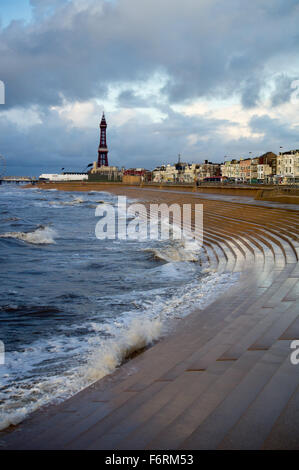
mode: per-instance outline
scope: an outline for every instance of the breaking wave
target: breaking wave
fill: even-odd
[[[56,399],[60,401],[78,392],[84,388],[107,375],[112,373],[117,367],[152,344],[160,337],[162,330],[162,322],[158,319],[147,320],[134,318],[127,327],[123,329],[117,337],[101,341],[90,355],[86,364],[79,367],[69,376],[67,382],[63,376],[57,376],[51,377],[44,381],[33,383],[24,383],[19,386],[18,393],[27,397],[23,402],[24,407],[17,407],[13,399],[10,407],[8,404],[5,412],[0,419],[0,431],[12,425],[16,425],[23,421],[28,415],[39,408]],[[34,351],[34,355],[31,360],[33,362],[38,359],[36,357],[43,354],[39,347],[35,352],[33,346],[29,350],[29,354]],[[57,343],[55,349],[59,351]],[[80,348],[79,343],[76,347]],[[71,340],[67,338],[68,343]]]
[[[196,262],[201,261],[202,250],[201,249],[201,245],[198,241],[190,237],[186,237],[181,240],[173,241],[165,244],[158,248],[155,247],[151,248],[147,248],[146,250],[152,253],[155,258],[164,261],[168,263],[177,262]]]
[[[38,228],[32,231],[28,232],[8,232],[0,234],[0,238],[11,238],[20,240],[31,244],[35,244],[39,245],[44,244],[54,244],[55,242],[54,238],[56,234],[55,230],[47,226],[39,226]]]
[[[100,351],[96,351],[89,359],[89,365],[86,372],[85,379],[89,383],[98,380],[111,373],[126,360],[130,358],[135,354],[149,346],[159,339],[162,331],[162,321],[157,319],[148,320],[143,318],[141,319],[133,319],[129,326],[115,339],[107,339]]]
[[[61,206],[74,206],[87,203],[102,204],[107,204],[107,202],[103,200],[95,200],[97,201],[88,200],[82,199],[84,198],[77,197],[70,201],[49,201],[49,205],[56,207]],[[96,205],[91,206],[94,207],[96,207]]]
[[[161,298],[158,292],[151,301],[140,301],[138,319],[135,312],[123,312],[123,316],[116,321],[105,323],[90,323],[88,328],[97,333],[95,337],[83,342],[76,338],[69,335],[63,339],[53,338],[51,343],[32,345],[27,349],[30,359],[26,362],[35,368],[42,366],[43,359],[48,359],[44,348],[58,354],[67,347],[72,355],[76,350],[76,355],[85,357],[84,363],[63,375],[55,375],[44,379],[30,380],[30,384],[26,381],[18,385],[18,393],[22,398],[23,406],[17,405],[13,396],[10,405],[8,397],[6,408],[0,420],[0,430],[19,423],[35,410],[51,402],[64,400],[100,379],[112,373],[126,361],[153,344],[172,329],[173,320],[179,320],[187,315],[197,308],[202,309],[211,303],[238,279],[239,274],[222,273],[208,273],[202,280],[196,279],[191,283],[183,284],[180,293],[176,292],[168,300]],[[9,362],[17,363],[20,358],[13,355],[7,365],[9,368]],[[174,263],[166,263],[166,267],[171,267]],[[27,376],[31,376],[30,369]]]
[[[49,203],[50,205],[54,205],[71,206],[81,204],[87,202],[83,199],[78,197],[79,198],[74,198],[73,200],[69,201],[50,201]]]

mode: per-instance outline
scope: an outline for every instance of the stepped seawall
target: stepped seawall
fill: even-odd
[[[181,321],[173,333],[120,367],[115,373],[97,382],[61,404],[36,412],[13,431],[0,433],[1,448],[14,449],[261,449],[299,449],[299,366],[291,363],[291,342],[299,339],[299,210],[265,204],[261,205],[201,198],[199,194],[179,193],[115,185],[104,189],[149,203],[203,203],[204,217],[203,248],[209,263],[209,269],[219,272],[240,272],[240,280],[204,310],[196,310]]]

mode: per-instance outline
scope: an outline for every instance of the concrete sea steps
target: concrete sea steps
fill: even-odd
[[[298,245],[297,238],[290,233],[282,230],[281,229],[277,230],[277,227],[273,224],[265,223],[264,226],[259,226],[261,225],[254,224],[255,227],[261,230],[265,233],[265,235],[269,234],[276,239],[276,244],[278,244],[282,250],[286,252],[286,257],[288,255],[290,263],[295,255],[296,261],[298,258],[296,248]],[[228,224],[232,230],[237,230],[240,224],[234,220],[233,223]],[[209,214],[209,217],[215,220],[219,224],[221,218]]]
[[[244,313],[239,316],[237,311],[231,313],[226,320],[229,320],[229,324],[230,328],[236,325],[235,319],[240,320],[242,329],[236,339],[230,347],[225,341],[223,344],[223,336],[225,332],[225,328],[217,335],[201,349],[197,350],[183,364],[175,366],[178,371],[184,367],[193,370],[205,369],[205,356],[203,356],[205,347],[215,347],[214,351],[217,351],[217,346],[225,350],[219,355],[218,360],[237,359],[244,350],[251,346],[258,336],[275,322],[276,318],[294,304],[289,301],[279,306],[275,309],[261,309],[257,308],[253,314],[254,304],[252,308],[253,299],[251,297],[250,302],[251,312],[248,314],[244,308],[247,304],[243,302],[241,309]],[[288,316],[284,317],[284,321],[283,325],[287,323],[287,318],[290,323],[297,313],[293,312],[288,312]],[[209,360],[212,356],[208,351],[206,355]],[[238,341],[239,337],[242,339]]]
[[[228,368],[229,364],[218,364],[214,363],[208,371],[187,371],[179,375],[176,380],[170,382],[156,395],[139,407],[134,407],[129,415],[125,415],[122,421],[117,420],[111,423],[112,425],[105,433],[92,439],[87,448],[90,449],[111,449],[115,448],[120,449],[140,449],[145,448],[151,437],[156,435],[155,434],[168,423],[167,419],[173,419],[191,402],[195,399],[200,399],[201,394],[216,381],[219,376]],[[76,440],[72,444],[72,448],[76,448]]]
[[[277,237],[272,225],[267,234],[264,241],[272,251],[275,257],[276,255],[277,261],[279,257],[282,264],[282,256],[284,256],[286,262],[292,262],[292,254],[290,254],[289,249],[293,250],[293,254],[294,254],[296,258],[296,251],[292,245],[287,237]],[[226,214],[224,223],[225,222],[228,224],[234,223],[236,228],[236,223],[239,227],[242,224],[244,227],[244,223],[251,223],[252,227],[256,230],[260,229],[257,223],[252,222],[244,221],[244,219],[236,218],[231,219]],[[206,235],[211,229],[209,222],[208,224],[208,219],[212,217],[217,217],[217,215],[209,213],[209,210],[207,214],[205,206],[204,205],[204,211],[205,223]],[[250,208],[251,212],[256,215],[262,208],[259,207],[257,212],[257,208],[253,207],[254,208]],[[219,218],[217,226],[219,232],[219,227],[222,222],[223,224],[223,217],[221,213],[221,218],[219,215],[218,218]],[[233,256],[237,255],[232,249],[231,245],[225,253],[226,258],[228,251],[232,252]],[[222,242],[220,249],[223,247],[223,243],[227,245],[227,239],[229,236],[227,232],[227,235]],[[226,212],[231,213],[229,204],[224,205]],[[230,259],[227,269],[232,270],[232,262]],[[273,249],[273,244],[278,245],[279,249]],[[268,223],[264,220],[263,220],[265,227]],[[232,242],[236,247],[236,239]],[[242,264],[238,259],[238,264],[242,267]],[[280,238],[284,240],[284,244],[282,244]],[[290,247],[286,249],[285,248],[286,245],[290,245]],[[283,214],[288,213],[282,211],[279,213]],[[214,242],[219,242],[219,238],[217,241],[215,237]],[[271,221],[274,217],[270,217]],[[270,243],[267,239],[270,238]],[[269,215],[269,209],[268,211],[268,217]],[[271,210],[270,213],[272,216]],[[238,205],[241,206],[243,205]],[[265,230],[264,233],[265,235]],[[272,231],[272,236],[271,234]],[[242,247],[241,250],[242,252]]]
[[[271,430],[273,426],[298,386],[299,384],[299,374],[294,365],[292,364],[288,355],[286,359],[246,411],[218,446],[219,449],[260,449]],[[290,348],[289,341],[285,341],[286,348]]]
[[[139,411],[138,404],[140,402],[141,396],[144,395],[145,404],[141,405],[144,409],[143,417],[148,416],[152,409],[157,409],[166,399],[166,404],[171,398],[173,393],[177,392],[177,382],[180,383],[184,374],[180,374],[173,380],[175,381],[169,381],[169,384],[165,378],[159,382],[166,384],[162,388],[158,387],[157,393],[153,394],[154,390],[151,389],[151,384],[148,388],[141,391],[138,396],[134,396],[130,399],[131,407],[126,401],[125,406],[119,408],[111,413],[99,423],[97,423],[96,428],[92,427],[88,430],[84,440],[81,435],[74,440],[73,445],[76,449],[78,439],[80,440],[80,444],[85,448],[87,444],[91,440],[93,435],[96,434],[98,439],[100,433],[104,433],[105,435],[103,442],[101,440],[101,448],[107,448],[109,441],[112,448],[114,441],[108,432],[108,429],[113,428],[113,435],[116,435],[118,440],[120,434],[123,435],[124,429],[128,429],[128,420],[134,420],[137,410],[135,413],[136,407]],[[207,354],[205,368],[216,359],[219,353],[223,348],[223,344],[217,347],[217,342],[213,348],[213,354]],[[92,416],[92,422],[89,418],[79,425],[80,430],[85,429],[84,425],[91,424],[94,420],[95,416]],[[74,436],[74,428],[66,434],[68,440],[72,434]],[[62,446],[66,446],[65,437],[65,433],[63,433],[63,439]],[[182,386],[182,391],[187,384],[183,379]],[[151,398],[148,400],[149,387],[151,390]],[[54,441],[50,444],[57,447],[58,443]],[[161,402],[161,396],[164,396],[164,401]],[[122,423],[122,419],[126,419],[126,423]],[[117,427],[118,431],[114,429],[113,424]],[[239,331],[235,331],[236,336],[238,336]],[[97,443],[94,448],[100,448]],[[130,412],[130,418],[126,413]],[[149,405],[153,403],[153,408]]]
[[[47,431],[47,439],[42,438],[42,442],[48,442],[50,447],[51,448],[55,447],[59,446],[59,442],[64,443],[60,445],[65,445],[65,435],[68,439],[75,434],[79,430],[85,429],[85,426],[92,426],[92,423],[100,421],[103,416],[107,416],[107,407],[101,403],[99,407],[94,406],[94,413],[91,413],[92,409],[92,405],[88,405],[88,414],[84,417],[82,414],[82,402],[81,404],[81,411],[80,416],[76,416],[76,422],[74,422],[73,416],[71,419],[72,423],[69,421],[69,425],[72,429],[66,433],[64,427],[60,434],[55,430],[55,426],[57,426],[57,422],[52,423],[52,427],[54,427],[52,434]],[[216,352],[216,356],[207,356],[205,360],[213,361],[219,352],[219,348]],[[35,449],[38,445],[38,439],[31,443]],[[124,400],[125,406],[124,404],[125,409],[129,409],[128,408],[127,400]],[[134,402],[136,398],[135,399],[134,395],[128,400]],[[51,420],[48,424],[48,430],[51,426]],[[121,399],[117,404],[121,406],[122,402]],[[116,417],[116,422],[119,422],[119,417]],[[114,413],[110,407],[110,413],[108,414]],[[166,383],[165,378],[161,383],[163,384],[163,381]],[[147,400],[147,394],[144,399]],[[27,448],[30,447],[27,442]],[[152,389],[151,393],[154,391]],[[137,405],[135,404],[133,408]],[[92,395],[90,398],[92,399]]]
[[[49,424],[50,424],[50,423],[49,422]]]
[[[82,400],[82,395],[84,395],[84,390],[83,393],[80,393],[71,400],[65,402],[57,407],[57,410],[67,414],[72,412],[76,406],[76,402],[77,398],[81,404],[80,411],[84,413],[84,399],[82,403],[80,400]],[[40,438],[40,433],[42,429],[47,430],[52,426],[55,428],[57,419],[59,420],[54,413],[54,415],[52,419],[48,417],[47,412],[46,415],[40,419],[41,423],[40,422],[39,432],[38,434]],[[116,386],[120,390],[116,390],[116,394],[124,388],[128,387],[136,382],[140,384],[140,376],[129,376],[127,379],[125,384],[122,382]],[[110,387],[107,393],[106,393],[109,397],[113,396],[113,391]],[[70,415],[70,422],[78,417]],[[105,394],[101,393],[100,399],[106,399]],[[139,358],[137,358],[133,362],[132,360],[130,364],[138,362]],[[33,418],[30,420],[34,422],[35,416],[33,414]],[[182,349],[184,346],[184,339],[182,342]],[[37,415],[37,423],[38,421],[39,415]],[[87,404],[88,409],[90,404]],[[92,393],[90,397],[92,400]],[[159,344],[155,347],[159,347]],[[54,428],[54,433],[56,432]],[[47,420],[44,418],[47,417]]]
[[[169,404],[173,402],[173,395],[183,408],[187,407],[190,400],[194,399],[194,393],[197,398],[200,396],[200,390],[204,390],[212,382],[211,374],[215,373],[212,366],[217,367],[217,363],[214,362],[224,345],[219,340],[220,348],[215,341],[209,354],[207,353],[205,357],[205,363],[201,365],[204,369],[195,369],[185,370],[172,381],[165,385],[157,394],[136,409],[136,405],[132,404],[132,410],[130,414],[121,414],[122,420],[119,415],[110,418],[107,429],[107,422],[103,429],[103,422],[98,426],[100,430],[91,429],[86,436],[86,441],[91,441],[87,448],[97,449],[122,448],[127,448],[128,442],[132,448],[142,448],[149,439],[151,434],[148,435],[149,428],[153,433],[153,427],[152,422],[158,422],[161,430],[161,412],[160,407],[172,410],[171,417],[175,418],[174,409],[178,415],[180,408]],[[202,372],[200,377],[203,382],[198,382],[194,376],[191,379],[190,385],[186,379],[186,372],[198,373]],[[227,361],[220,360],[223,373],[229,366],[232,359]],[[128,433],[133,432],[137,425],[139,431],[134,434],[135,440]],[[71,445],[71,448],[76,448],[77,444],[76,438]],[[92,436],[96,434],[98,439],[92,441]],[[80,437],[80,441],[84,448],[87,444],[82,442]],[[218,369],[218,376],[222,372]],[[208,371],[207,375],[202,373]],[[135,402],[135,397],[131,400]],[[122,444],[119,442],[124,439]],[[146,420],[150,422],[145,424]]]
[[[268,242],[265,236],[261,237],[263,236],[258,235],[253,231],[249,233],[251,234],[248,238],[254,245],[254,246],[259,248],[264,254],[264,255],[269,253],[267,252],[272,252],[273,257],[275,257],[275,252],[272,245]],[[280,254],[281,253],[277,252],[276,256],[277,258]],[[209,234],[209,235],[212,233],[210,229]],[[257,241],[258,238],[258,243]]]
[[[146,443],[144,447],[147,449],[176,449],[183,448],[183,443],[197,428],[200,422],[204,420],[218,404],[222,402],[246,375],[264,353],[263,351],[247,352],[241,358],[236,361],[230,361],[218,362],[219,365],[223,365],[225,369],[224,373],[220,376],[212,384],[199,398],[197,397],[190,403],[186,402],[186,406],[179,408],[180,413],[173,416],[167,416],[162,425],[156,428],[154,433],[152,432],[146,436]],[[162,419],[164,414],[162,409],[161,413]],[[139,433],[142,435],[140,429]]]
[[[219,258],[212,244],[205,240],[205,241],[203,245],[206,251],[207,256],[209,264],[211,270],[216,271],[219,264]]]
[[[227,260],[229,263],[227,270],[234,270],[238,258],[241,262],[246,260],[246,255],[244,250],[235,238],[223,234],[218,230],[216,235],[213,230],[205,229],[205,235],[210,235],[210,240],[213,239],[214,243],[217,241],[219,246],[220,245],[225,252]]]
[[[167,362],[160,370],[154,369],[159,373],[150,378],[148,375],[148,371],[144,372],[148,383],[144,383],[142,378],[143,368],[140,364],[141,374],[131,375],[115,387],[115,391],[108,389],[106,395],[100,392],[97,399],[104,401],[107,397],[112,398],[124,390],[126,390],[125,397],[120,399],[120,402],[111,400],[109,406],[101,403],[95,405],[87,403],[85,409],[84,401],[81,394],[79,394],[77,402],[80,403],[80,414],[72,414],[76,407],[76,397],[70,401],[66,402],[60,406],[60,410],[66,415],[63,420],[63,425],[73,426],[75,422],[79,422],[83,419],[85,415],[89,416],[99,405],[101,413],[107,413],[120,404],[130,398],[130,392],[134,394],[134,385],[138,384],[140,390],[152,381],[158,378],[166,367],[171,367],[171,364],[176,363],[177,359],[176,356],[172,357],[171,352],[168,347],[171,361],[169,366]],[[54,416],[54,418],[47,419],[47,423],[43,418],[41,426],[44,424],[45,436],[41,435],[42,429],[43,428],[39,427],[39,439],[51,442],[51,435],[57,434],[56,427],[61,418]],[[191,325],[189,336],[183,336],[183,340],[181,345],[175,341],[174,348],[174,352],[179,348],[181,358],[184,346],[190,346],[186,350],[188,355],[196,345],[190,343],[190,337],[192,339],[194,327]],[[211,307],[211,314],[206,313],[206,319],[209,323],[210,331],[208,338],[212,337],[217,329],[211,330],[212,321],[214,317],[214,325],[217,325],[218,321],[215,317],[215,309]],[[238,294],[237,304],[239,308],[243,307],[240,301],[241,296]],[[227,308],[228,313],[231,315],[232,302]],[[223,314],[223,306],[218,311],[218,316]],[[147,361],[146,355],[151,353],[151,349],[142,356]],[[93,395],[97,396],[93,391],[89,399],[93,401]],[[200,335],[201,342],[204,343],[205,337]],[[100,419],[100,415],[95,415],[93,419]],[[36,446],[36,436],[32,445]],[[155,347],[158,348],[162,346],[162,342]],[[161,361],[158,355],[158,363]],[[53,430],[52,434],[50,433],[51,427]],[[248,285],[248,292],[251,290]],[[27,447],[29,446],[27,442]]]
[[[298,241],[298,228],[294,227],[295,224],[291,225],[285,222],[282,217],[283,223],[281,229],[277,230],[277,218],[273,219],[262,219],[259,224],[256,219],[255,221],[252,220],[246,220],[240,218],[236,219],[231,219],[231,223],[241,223],[241,222],[249,224],[249,223],[256,227],[260,226],[261,227],[265,228],[274,233],[281,235],[282,234],[294,241]],[[223,216],[208,213],[208,217],[212,217],[219,220],[223,220]],[[226,218],[228,217],[226,214]],[[287,228],[287,230],[284,229]]]
[[[194,432],[179,446],[183,449],[214,449],[218,448],[227,435],[238,422],[248,408],[271,380],[275,373],[279,371],[281,364],[289,362],[290,345],[288,341],[279,341],[274,344],[256,363],[239,384],[225,397],[223,401],[210,412],[203,421],[198,420],[198,425]]]
[[[255,323],[254,327],[243,336],[240,340],[235,343],[220,356],[219,360],[238,359],[247,349],[252,350],[268,350],[278,338],[282,329],[284,328],[284,324],[288,326],[291,321],[298,315],[294,308],[293,303],[286,303],[282,305],[278,305],[275,309],[266,309],[262,308],[261,311],[260,320]]]
[[[138,426],[142,426],[153,414],[158,413],[161,408],[171,402],[179,394],[185,394],[187,388],[191,394],[192,389],[197,388],[197,390],[205,388],[214,377],[196,373],[188,373],[182,374],[173,381],[160,381],[160,389],[153,390],[153,385],[151,385],[145,390],[139,393],[135,400],[131,400],[129,405],[119,408],[105,419],[98,423],[87,431],[82,440],[82,437],[75,439],[65,447],[68,448],[77,448],[79,440],[80,441],[79,448],[96,449],[109,449],[114,447],[118,448],[117,442],[127,436],[129,432],[134,431]]]
[[[228,235],[229,239],[233,240],[234,242],[238,242],[240,248],[242,253],[247,257],[254,259],[255,254],[255,250],[251,245],[246,238],[245,233],[244,231],[240,232],[240,230],[236,233],[234,230],[234,236],[232,236],[232,233],[231,227],[224,227],[217,225],[218,233],[221,234]],[[236,229],[233,225],[232,229]]]
[[[230,244],[232,249],[237,249],[236,255],[241,253],[241,257],[253,259],[254,255],[254,249],[241,237],[237,234],[232,235],[232,231],[227,228],[227,223],[225,227],[218,223],[217,226],[217,235],[221,237],[222,235]],[[212,230],[215,224],[207,223],[207,218],[205,218],[205,233],[216,233]],[[211,228],[207,230],[207,225]],[[250,253],[252,256],[251,258]]]
[[[291,397],[279,416],[276,420],[270,432],[261,446],[261,449],[266,450],[276,449],[281,450],[298,450],[299,446],[299,435],[298,431],[299,413],[299,386],[297,386]]]

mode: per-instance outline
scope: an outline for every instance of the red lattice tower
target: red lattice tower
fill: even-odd
[[[105,117],[104,112],[103,113],[100,125],[100,143],[98,149],[98,167],[103,166],[108,166],[108,151],[106,139],[106,133],[107,125]]]

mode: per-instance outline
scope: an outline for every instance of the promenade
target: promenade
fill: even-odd
[[[299,340],[299,207],[262,202],[229,200],[189,193],[105,185],[102,189],[150,203],[202,203],[204,211],[204,233],[203,248],[211,270],[219,272],[240,272],[240,281],[228,290],[204,310],[194,312],[179,322],[175,332],[124,364],[110,376],[104,378],[63,403],[38,411],[14,429],[0,433],[0,448],[13,449],[260,449],[299,449],[299,365],[293,365],[290,360],[292,340]]]

